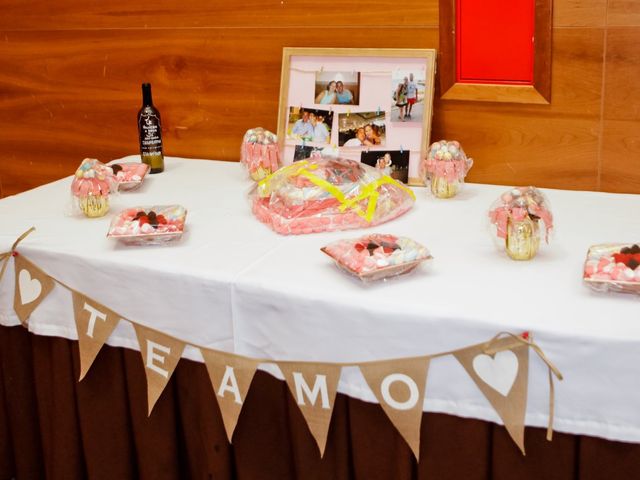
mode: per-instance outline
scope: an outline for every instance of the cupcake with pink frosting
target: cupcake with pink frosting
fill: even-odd
[[[100,217],[106,214],[109,209],[109,194],[117,189],[117,184],[112,169],[95,159],[85,158],[75,173],[71,188],[71,192],[77,206],[87,217]]]

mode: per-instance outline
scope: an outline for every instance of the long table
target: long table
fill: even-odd
[[[640,389],[635,387],[640,363],[640,329],[638,299],[632,296],[598,294],[582,286],[581,273],[587,247],[594,243],[640,240],[639,196],[548,190],[557,228],[551,245],[530,262],[513,262],[496,248],[489,232],[487,209],[506,187],[469,184],[460,195],[448,201],[431,198],[424,189],[416,189],[417,203],[407,215],[374,230],[408,236],[426,245],[436,259],[413,274],[387,282],[363,285],[339,271],[318,249],[334,239],[357,236],[360,231],[281,237],[253,218],[246,197],[251,185],[239,164],[168,158],[165,173],[149,177],[139,190],[112,198],[112,212],[134,205],[183,204],[188,210],[186,234],[179,244],[157,248],[123,246],[105,237],[112,214],[96,220],[69,215],[69,178],[0,201],[0,252],[8,249],[18,235],[33,225],[38,229],[19,246],[19,251],[49,274],[130,319],[197,345],[263,358],[335,362],[354,362],[437,353],[484,341],[501,331],[529,331],[566,378],[557,385],[555,430],[619,441],[640,443]],[[436,358],[430,367],[424,408],[427,418],[463,417],[498,423],[496,414],[454,358]],[[0,286],[0,323],[7,334],[41,346],[43,336],[77,340],[69,292],[56,288],[32,315],[27,339],[14,331],[19,323],[12,309],[14,275],[6,275]],[[545,365],[531,358],[526,424],[533,427],[545,426],[549,414]],[[369,404],[376,400],[356,368],[344,368],[338,388],[344,397]],[[107,343],[127,359],[139,348],[131,325],[121,321]],[[201,363],[198,349],[186,348],[184,358]],[[260,367],[278,377],[280,372],[270,363]],[[263,373],[258,378],[267,383],[278,381]],[[74,350],[72,341],[63,349]]]

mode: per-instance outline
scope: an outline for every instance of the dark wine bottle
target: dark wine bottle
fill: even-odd
[[[151,84],[145,82],[142,86],[143,102],[142,107],[138,113],[138,127],[140,147],[140,153],[142,162],[149,165],[151,174],[163,172],[164,168],[164,163],[161,126],[161,119],[159,111],[153,105],[151,90]]]

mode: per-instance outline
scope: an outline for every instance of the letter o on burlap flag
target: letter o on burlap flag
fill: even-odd
[[[360,370],[379,403],[393,424],[408,444],[418,461],[419,459],[420,431],[426,382],[429,363],[429,357],[414,357],[401,359],[367,363],[359,365]]]

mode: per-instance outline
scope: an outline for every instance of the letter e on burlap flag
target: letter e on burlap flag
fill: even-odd
[[[186,344],[172,337],[142,326],[138,324],[133,323],[139,343],[147,381],[148,403],[148,414],[150,415],[153,408],[169,380],[180,358]]]

